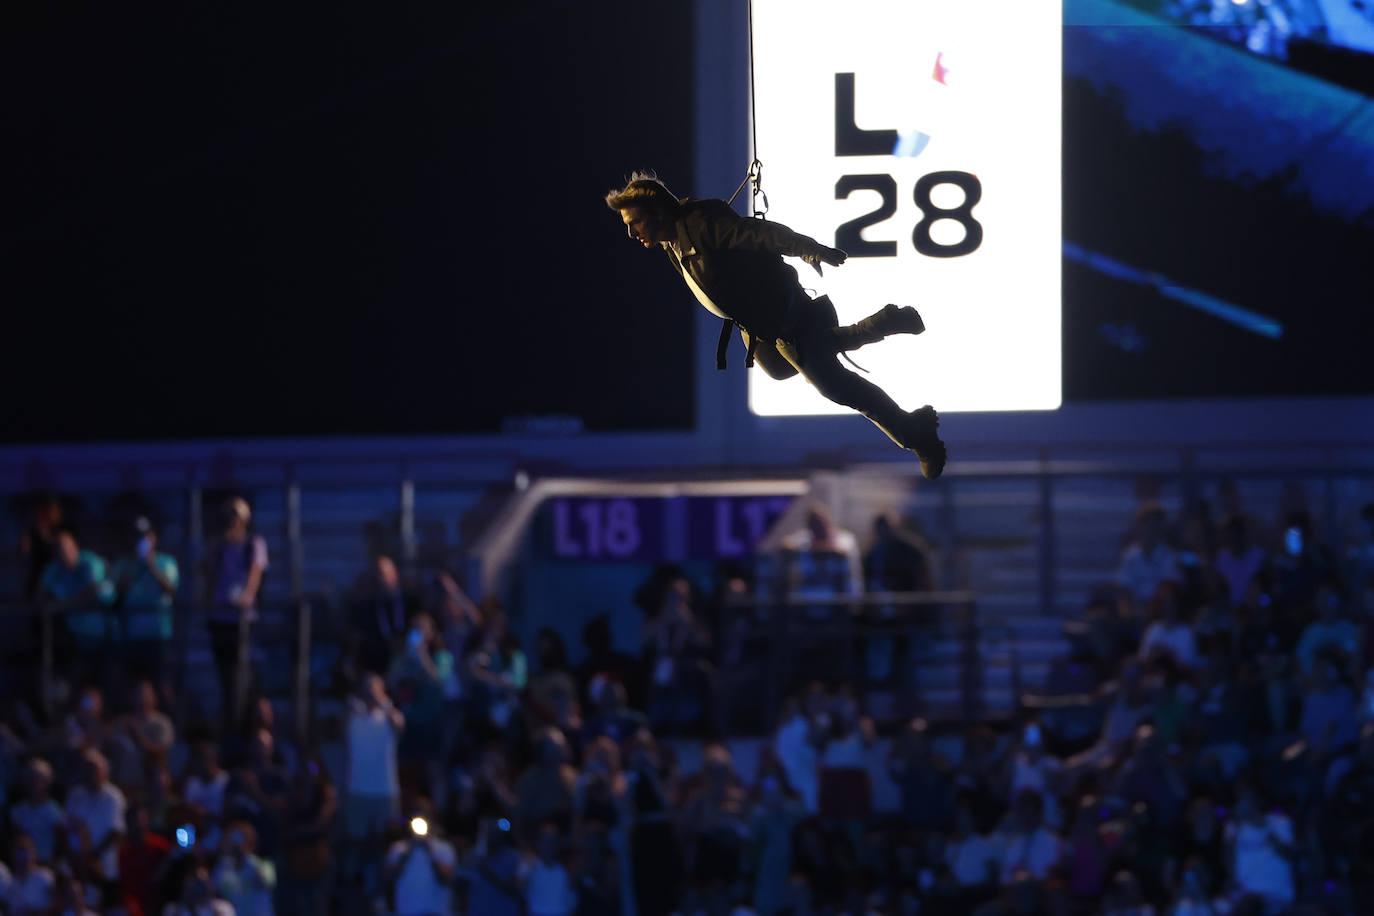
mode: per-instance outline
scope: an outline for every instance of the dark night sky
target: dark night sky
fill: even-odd
[[[631,245],[599,198],[632,168],[651,164],[681,193],[692,192],[691,5],[614,2],[387,6],[309,12],[200,6],[164,8],[155,15],[112,4],[73,14],[42,4],[3,28],[4,132],[7,184],[2,243],[6,265],[3,437],[10,441],[368,433],[452,433],[495,430],[505,415],[563,413],[580,415],[591,429],[688,427],[692,421],[691,299],[664,263]],[[651,36],[652,52],[627,49],[627,36]]]

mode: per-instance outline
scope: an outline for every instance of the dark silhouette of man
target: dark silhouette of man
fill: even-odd
[[[677,199],[652,173],[636,172],[624,187],[606,194],[607,206],[619,212],[630,236],[647,248],[661,248],[702,305],[725,320],[717,353],[717,368],[725,369],[725,353],[731,329],[737,324],[748,348],[747,367],[755,360],[774,379],[787,379],[799,373],[826,398],[861,412],[899,446],[916,452],[925,478],[937,478],[946,463],[946,447],[937,434],[938,414],[929,404],[911,412],[904,411],[882,389],[840,364],[839,355],[898,333],[920,334],[925,328],[915,308],[890,305],[853,325],[841,326],[829,297],[809,298],[801,286],[795,269],[783,261],[783,256],[798,257],[821,273],[821,264],[840,266],[847,258],[846,252],[825,246],[778,223],[739,216],[722,200]]]

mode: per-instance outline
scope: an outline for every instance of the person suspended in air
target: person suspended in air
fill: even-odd
[[[841,327],[830,297],[810,298],[800,284],[796,271],[782,257],[797,257],[821,273],[823,265],[838,267],[846,261],[846,252],[823,245],[776,222],[742,217],[722,200],[678,198],[651,172],[635,172],[621,189],[612,189],[605,197],[606,206],[619,213],[629,236],[647,248],[661,248],[701,304],[724,321],[717,351],[717,369],[725,369],[728,341],[737,325],[747,348],[746,367],[756,361],[772,379],[787,379],[799,373],[826,398],[862,413],[899,446],[917,454],[925,478],[938,478],[945,467],[947,451],[938,434],[938,413],[929,405],[906,412],[881,388],[841,364],[839,355],[896,334],[920,334],[926,329],[915,307],[890,304],[859,322]]]

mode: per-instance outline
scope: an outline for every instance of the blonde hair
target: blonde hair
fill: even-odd
[[[611,189],[604,198],[609,209],[616,210],[637,206],[648,206],[671,213],[677,210],[680,204],[678,199],[651,170],[634,171],[621,189]]]

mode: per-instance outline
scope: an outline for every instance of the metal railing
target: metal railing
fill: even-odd
[[[954,712],[969,721],[982,715],[984,661],[978,648],[988,630],[997,628],[997,621],[979,619],[975,595],[970,591],[933,592],[871,592],[866,594],[821,596],[790,594],[736,596],[724,601],[716,659],[717,670],[725,672],[743,662],[763,665],[763,714],[765,723],[777,722],[785,690],[801,686],[806,674],[790,670],[791,662],[805,648],[819,644],[831,647],[839,658],[835,670],[845,681],[863,689],[866,679],[856,657],[862,644],[870,638],[890,638],[914,647],[916,637],[928,637],[934,627],[958,641],[959,707]],[[898,716],[948,712],[926,708],[909,671],[903,671],[896,685]],[[762,637],[766,648],[761,659],[732,658],[737,642]],[[735,705],[727,694],[718,701],[727,711]]]

